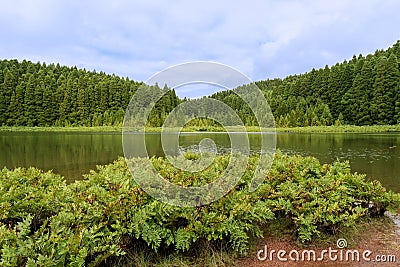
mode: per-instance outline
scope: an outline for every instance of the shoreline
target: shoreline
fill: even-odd
[[[295,133],[400,133],[400,124],[395,125],[383,125],[361,126],[348,125],[338,126],[318,126],[296,127],[285,128],[281,127],[275,128],[262,128],[262,132],[272,132]],[[98,126],[90,127],[86,126],[68,127],[40,127],[18,126],[0,126],[0,133],[3,132],[115,132],[122,132],[123,128],[122,126]],[[185,127],[182,132],[198,132],[202,133],[213,132],[225,132],[224,128],[212,127]],[[163,127],[150,127],[146,128],[146,132],[161,132]],[[252,126],[247,126],[246,128],[247,132],[260,132],[260,128]]]

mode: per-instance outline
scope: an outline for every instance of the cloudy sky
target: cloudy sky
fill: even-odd
[[[240,71],[253,80],[259,80],[301,73],[351,58],[355,54],[365,54],[373,52],[377,49],[385,49],[400,39],[400,17],[397,13],[400,9],[400,0],[337,0],[333,1],[309,0],[211,1],[157,1],[104,1],[46,0],[28,1],[15,0],[0,2],[0,59],[25,59],[37,62],[55,63],[111,73],[137,80],[145,81],[154,74],[173,65],[190,61],[212,61],[226,64]]]

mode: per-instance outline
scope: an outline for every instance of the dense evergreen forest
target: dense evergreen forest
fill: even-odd
[[[304,74],[290,76],[283,79],[274,79],[256,82],[267,98],[275,117],[276,125],[282,127],[342,124],[367,125],[382,124],[400,124],[400,40],[395,45],[385,50],[377,50],[374,54],[354,56],[351,60],[308,72]],[[13,60],[0,60],[0,125],[15,126],[83,126],[122,125],[126,107],[134,93],[142,83],[101,72],[91,71],[57,65]],[[222,101],[232,107],[247,125],[258,125],[252,113],[246,104],[231,91],[223,91],[210,96]],[[150,114],[149,126],[160,126],[168,113],[181,101],[172,89],[156,105],[155,111]],[[193,124],[213,125],[212,120],[200,119]]]
[[[399,69],[400,57],[400,40],[395,45],[386,50],[377,50],[374,54],[354,56],[351,60],[342,62],[330,67],[326,66],[320,69],[313,69],[308,73],[290,76],[283,79],[276,79],[256,82],[257,86],[264,92],[274,114],[276,125],[281,127],[325,125],[339,124],[368,125],[396,124],[400,123],[400,73]],[[249,117],[249,111],[243,108],[243,104],[237,96],[229,91],[217,92],[212,97],[223,101],[235,109],[243,118],[247,118],[246,123],[251,124],[254,120]]]
[[[102,72],[89,71],[52,64],[48,65],[26,61],[19,62],[15,60],[2,60],[0,64],[0,125],[15,126],[103,126],[122,125],[126,107],[134,93],[142,83],[133,81],[113,75],[108,75]],[[160,123],[159,117],[164,116],[172,109],[164,107],[176,106],[178,100],[173,89],[155,106],[159,112],[153,116],[152,123],[157,127]]]

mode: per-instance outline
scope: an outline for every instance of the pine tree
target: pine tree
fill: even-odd
[[[24,98],[24,107],[26,126],[35,126],[36,124],[36,111],[35,94],[36,80],[34,76],[33,75],[29,75],[28,84],[27,82]]]
[[[34,115],[35,113],[35,122],[33,126],[44,126],[45,124],[44,114],[43,109],[43,96],[44,88],[45,86],[43,81],[39,82],[41,83],[37,83],[34,93],[35,110]]]
[[[8,108],[7,99],[4,88],[3,84],[1,82],[0,87],[0,126],[4,125],[6,123],[7,119],[7,110]]]
[[[9,115],[9,117],[6,124],[9,126],[13,126],[17,125],[18,115],[19,117],[20,113],[18,113],[18,108],[20,105],[17,101],[16,91],[15,90],[12,94],[10,102],[8,111]],[[20,86],[19,84],[18,86]]]
[[[77,122],[77,114],[78,116],[77,107],[77,87],[76,83],[77,83],[76,78],[74,73],[70,73],[70,74],[67,79],[66,89],[65,92],[63,104],[65,115],[66,113],[66,121],[71,125],[75,125]]]
[[[400,124],[400,83],[399,83],[396,88],[395,106],[395,110],[394,123]]]
[[[336,119],[334,124],[335,126],[339,126],[343,125],[344,121],[343,123],[343,117],[342,113],[339,113],[338,118]]]
[[[108,109],[109,103],[109,92],[108,85],[103,81],[102,80],[99,84],[100,100],[99,106],[99,110],[102,114],[103,113]]]
[[[372,118],[374,123],[379,124],[391,124],[395,123],[395,95],[399,77],[399,73],[397,61],[395,56],[392,53],[389,60],[384,56],[380,57],[377,63],[376,68],[376,78],[375,76],[373,95],[371,105],[371,112]]]
[[[79,125],[86,125],[87,115],[88,115],[86,109],[87,111],[87,108],[85,100],[85,90],[83,86],[81,85],[78,86],[77,103],[77,109],[79,121]]]
[[[56,120],[55,125],[59,126],[63,126],[65,121],[66,121],[66,105],[64,102],[66,83],[66,79],[64,75],[65,74],[60,74],[60,75],[57,80],[57,88],[55,96],[54,94],[55,104],[55,109],[58,115]]]
[[[14,93],[16,83],[15,81],[15,77],[12,70],[5,69],[4,82],[0,88],[1,92],[0,93],[0,126],[6,123],[10,115],[9,107],[11,99],[11,97]]]
[[[389,55],[388,62],[388,66],[386,74],[386,82],[387,100],[389,105],[388,109],[391,109],[390,115],[388,122],[389,124],[393,124],[397,123],[396,114],[396,104],[398,96],[398,88],[400,81],[400,74],[398,60],[395,54],[393,53]]]
[[[42,102],[43,110],[43,117],[42,126],[51,126],[53,125],[55,121],[53,116],[55,111],[54,106],[53,100],[53,95],[50,83],[46,82],[43,89],[43,104]]]
[[[7,125],[14,126],[21,126],[25,125],[24,118],[24,107],[23,105],[24,101],[25,85],[25,81],[21,81],[16,87],[15,91],[12,96],[10,103],[9,110],[9,116],[10,116],[8,120]]]
[[[342,98],[341,103],[342,109],[343,119],[346,124],[354,124],[357,110],[355,95],[355,88],[351,86],[350,90],[347,91]]]
[[[352,62],[346,63],[348,62],[344,62],[342,68],[341,76],[340,81],[340,89],[338,97],[339,103],[339,112],[342,112],[345,121],[352,121],[351,117],[346,117],[346,106],[342,104],[343,96],[345,96],[349,91],[350,95],[352,93],[351,91],[353,83],[354,67],[352,63]],[[354,102],[351,95],[347,100],[349,100],[348,105],[352,106]],[[354,62],[355,58],[353,58],[353,62]]]
[[[387,116],[386,112],[388,111],[387,103],[385,103],[385,79],[387,63],[387,57],[381,57],[377,63],[376,68],[376,78],[375,76],[373,95],[371,103],[371,115],[373,123],[380,124],[385,124],[387,120]]]
[[[319,94],[319,98],[321,98],[324,103],[327,103],[328,98],[327,94],[328,92],[329,84],[330,68],[326,65],[322,71],[321,69],[320,76],[320,83]]]
[[[329,109],[329,106],[326,104],[321,103],[320,106],[320,116],[319,120],[321,124],[321,125],[326,126],[331,125],[333,119],[331,113]]]
[[[331,111],[332,109],[335,118],[337,118],[340,112],[340,104],[341,98],[343,94],[340,81],[341,77],[341,66],[337,63],[335,66],[331,68],[328,85],[328,89],[327,98],[329,105]]]
[[[352,81],[352,85],[346,92],[343,96],[341,101],[342,107],[342,112],[344,120],[346,124],[358,124],[357,118],[361,103],[360,102],[363,92],[359,91],[363,89],[358,87],[363,77],[361,77],[361,71],[364,64],[364,59],[361,55],[357,58],[353,56],[353,61],[355,65],[354,69],[355,77]],[[346,82],[350,83],[350,78],[348,77]],[[346,85],[349,86],[349,84]]]
[[[371,118],[371,108],[370,110],[371,94],[373,89],[374,77],[373,70],[371,62],[367,59],[364,63],[362,67],[361,71],[356,77],[353,84],[354,91],[355,105],[355,124],[360,125],[369,125],[372,123]]]

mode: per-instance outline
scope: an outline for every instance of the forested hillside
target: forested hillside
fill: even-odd
[[[303,74],[290,76],[283,79],[275,79],[256,82],[267,98],[275,117],[276,125],[282,127],[318,125],[347,124],[364,125],[400,123],[400,40],[395,45],[386,50],[378,50],[373,54],[365,56],[355,56],[350,60]],[[100,72],[81,70],[74,67],[66,67],[58,65],[12,60],[1,60],[0,65],[0,125],[15,126],[85,126],[122,125],[125,110],[131,97],[142,83]],[[210,96],[226,103],[235,110],[247,125],[256,125],[257,123],[248,107],[231,91],[223,91]],[[150,126],[161,126],[166,116],[180,101],[172,89],[156,106],[155,112],[151,113]],[[211,121],[202,119],[196,122],[207,126],[214,125]]]
[[[276,125],[281,127],[294,126],[326,125],[337,124],[371,125],[378,124],[395,124],[400,123],[400,74],[399,70],[400,54],[400,40],[394,46],[386,50],[379,50],[372,54],[365,56],[355,56],[349,61],[345,61],[332,66],[319,69],[313,69],[308,73],[290,76],[283,79],[277,79],[255,82],[267,98],[275,117]],[[243,103],[230,91],[215,93],[212,97],[223,101],[231,106],[243,117],[248,117],[249,113],[243,107]],[[248,118],[247,120],[250,124],[253,120]]]
[[[66,67],[53,64],[49,65],[25,61],[19,62],[15,60],[2,60],[0,64],[0,125],[15,126],[83,126],[122,125],[126,107],[134,93],[142,83],[133,81],[113,75],[108,75],[102,72],[92,72],[71,67]],[[178,101],[174,91],[170,92],[156,107],[159,112],[153,116],[152,123],[156,126],[160,125],[160,116],[171,110],[163,106],[175,105]],[[169,101],[170,97],[176,101]]]
[[[400,42],[397,42],[394,46],[385,51],[380,50],[371,55],[354,57],[349,61],[344,61],[333,66],[311,71],[302,75],[291,76],[281,80],[259,82],[258,85],[266,91],[271,90],[269,100],[278,124],[284,126],[322,125],[334,123],[337,119],[346,124],[364,125],[381,124],[395,124],[400,123],[400,74],[399,70],[400,48]],[[326,105],[328,106],[330,112],[328,112]]]

